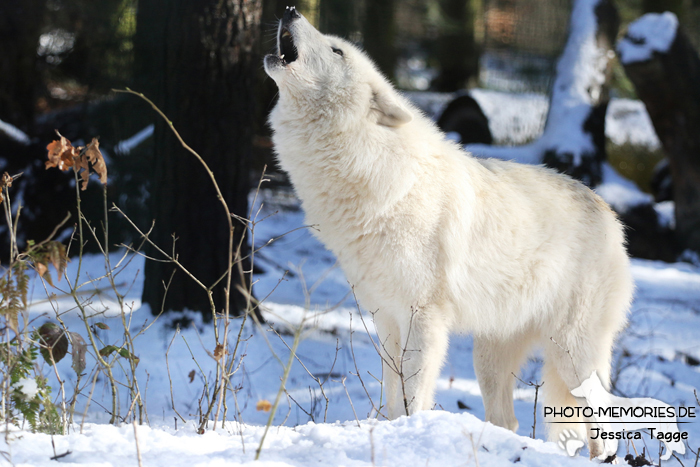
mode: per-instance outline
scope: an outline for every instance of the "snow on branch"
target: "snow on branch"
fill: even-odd
[[[602,175],[601,163],[604,158],[604,121],[608,100],[606,78],[610,60],[614,55],[611,45],[619,23],[617,12],[608,0],[574,0],[567,43],[557,65],[556,76],[551,95],[549,112],[543,135],[537,140],[527,145],[515,147],[499,147],[483,145],[468,145],[467,150],[480,157],[491,157],[533,164],[544,162],[583,180],[591,185],[598,184]]]
[[[675,14],[671,12],[662,13],[647,13],[629,25],[626,34],[619,42],[617,47],[621,62],[625,64],[650,60],[654,52],[664,53],[668,52],[676,36],[678,25],[678,20]]]

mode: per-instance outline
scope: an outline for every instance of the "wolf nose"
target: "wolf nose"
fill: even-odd
[[[297,11],[295,7],[293,6],[291,7],[286,7],[286,9],[283,15],[283,21],[291,21],[289,20],[300,18],[301,16]]]

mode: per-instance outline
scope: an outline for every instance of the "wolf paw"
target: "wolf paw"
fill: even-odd
[[[565,429],[559,436],[558,446],[565,451],[571,457],[576,456],[580,450],[585,444],[582,440],[580,440],[575,432],[571,430]]]

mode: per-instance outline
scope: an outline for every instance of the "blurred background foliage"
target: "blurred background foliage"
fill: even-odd
[[[554,65],[566,39],[571,4],[569,0],[388,0],[348,2],[341,0],[304,0],[295,4],[320,31],[345,37],[363,46],[401,89],[455,91],[472,86],[508,91],[548,92]],[[41,5],[25,17],[39,32],[36,47],[36,64],[42,75],[37,91],[36,109],[43,112],[105,96],[111,88],[127,86],[133,79],[133,42],[136,26],[137,0],[30,0]],[[700,46],[700,0],[616,0],[622,21],[621,33],[627,24],[647,12],[674,11],[696,47]],[[263,53],[274,47],[275,23],[288,1],[268,0],[263,3]],[[634,97],[634,91],[620,70],[616,75],[615,89],[619,96]]]

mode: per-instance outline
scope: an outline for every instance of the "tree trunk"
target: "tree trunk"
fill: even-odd
[[[200,154],[214,173],[222,193],[233,214],[246,218],[254,106],[254,76],[260,65],[257,52],[260,27],[261,0],[140,0],[137,18],[137,31],[135,42],[137,89],[153,100],[168,116],[187,144]],[[156,224],[150,238],[167,252],[174,251],[181,263],[206,286],[212,286],[227,270],[229,234],[226,216],[204,169],[193,156],[185,151],[165,123],[154,116],[154,163],[149,207]],[[211,319],[209,300],[206,293],[190,278],[180,271],[176,272],[165,296],[165,288],[175,267],[169,263],[146,261],[143,300],[153,311],[190,309],[204,312],[205,319]],[[248,288],[250,274],[240,275],[235,267],[231,295],[232,310],[244,310],[245,298],[235,289],[238,284]],[[234,248],[241,242],[241,256],[246,257],[248,250],[244,225],[234,219]],[[218,313],[224,308],[224,280],[212,292]],[[148,249],[148,255],[159,256],[153,249]],[[248,272],[250,264],[243,264],[243,269]]]
[[[349,39],[351,34],[357,29],[357,25],[355,3],[343,0],[321,0],[319,11],[319,30],[326,34],[333,34],[344,38]]]
[[[654,51],[646,60],[622,60],[627,75],[635,86],[637,94],[644,103],[669,161],[674,187],[674,195],[677,238],[682,247],[700,251],[700,131],[700,59],[687,37],[681,30],[677,29],[669,49],[665,51]],[[649,41],[644,37],[631,37],[629,32],[623,40],[641,47]]]
[[[437,92],[454,92],[467,87],[468,81],[478,73],[478,55],[474,33],[474,17],[473,2],[469,0],[439,0],[438,4],[440,9],[440,34],[436,41],[436,56],[440,70],[439,76],[433,81],[432,86]]]
[[[666,11],[670,11],[680,17],[685,9],[685,0],[642,0],[642,8],[645,13],[662,13]]]
[[[33,122],[35,102],[36,97],[35,93],[38,82],[37,63],[37,50],[44,11],[45,0],[3,0],[0,5],[0,69],[0,119],[17,127],[26,133],[31,133]]]
[[[365,7],[365,16],[363,26],[363,45],[365,50],[377,65],[382,73],[391,80],[394,79],[397,56],[394,41],[395,36],[394,13],[394,0],[375,0],[373,1],[367,1]]]

